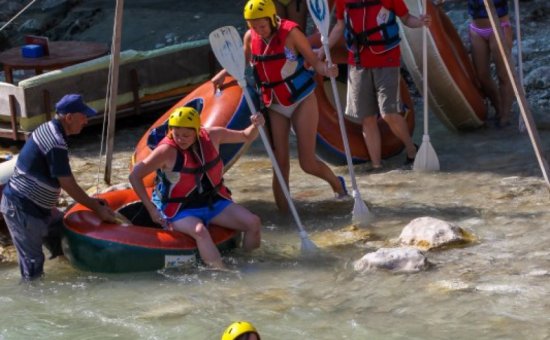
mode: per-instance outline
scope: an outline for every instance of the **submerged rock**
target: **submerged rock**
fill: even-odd
[[[421,217],[413,220],[407,225],[403,229],[399,237],[399,243],[402,245],[412,246],[424,250],[428,250],[445,246],[467,243],[475,240],[474,235],[458,226],[432,217]]]
[[[430,265],[429,261],[421,251],[415,248],[381,248],[375,252],[367,254],[354,263],[354,270],[363,272],[374,269],[385,269],[398,272],[416,272],[427,269]]]
[[[372,237],[372,233],[368,230],[359,228],[355,226],[350,226],[337,230],[329,230],[321,232],[315,235],[314,240],[315,243],[324,248],[329,247],[340,247],[365,241]]]

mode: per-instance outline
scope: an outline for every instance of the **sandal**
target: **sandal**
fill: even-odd
[[[335,192],[335,198],[338,200],[343,200],[348,198],[349,196],[346,186],[344,178],[341,176],[337,176],[338,180],[339,180],[344,192],[342,193]]]

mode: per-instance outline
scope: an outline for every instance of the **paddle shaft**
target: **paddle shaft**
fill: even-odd
[[[515,70],[512,66],[511,58],[504,47],[504,39],[499,20],[492,0],[484,0],[484,2],[500,53],[505,65],[508,76],[519,104],[520,112],[526,124],[526,127],[529,135],[540,167],[544,178],[548,186],[550,186],[550,180],[548,174],[549,170],[547,161],[542,154],[541,141],[532,116],[528,106],[524,90],[518,80]]]
[[[345,154],[347,162],[352,185],[353,190],[360,196],[355,177],[351,155],[345,124],[342,107],[338,93],[336,81],[335,77],[330,77],[333,95],[335,102],[338,116],[340,131],[342,136],[342,140],[344,145]],[[328,62],[329,68],[333,65],[331,60],[330,49],[328,45],[328,39],[322,35],[321,39],[324,50]]]
[[[422,58],[423,76],[423,103],[424,125],[424,134],[428,136],[428,101],[429,103],[428,96],[428,68],[427,45],[427,28],[424,24],[422,27],[422,54],[423,60]],[[427,0],[423,0],[423,10],[425,16],[427,12]]]
[[[291,211],[298,227],[300,231],[300,236],[303,238],[307,238],[307,233],[304,228],[302,224],[292,199],[289,192],[286,182],[279,167],[272,149],[270,144],[269,139],[262,126],[258,126],[259,133],[265,148],[268,154],[273,166],[273,168],[278,179],[281,188],[288,202]],[[252,114],[257,112],[251,97],[246,87],[246,81],[242,78],[237,80],[239,85],[242,89],[245,99]]]

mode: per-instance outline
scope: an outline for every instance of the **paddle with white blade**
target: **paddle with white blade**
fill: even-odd
[[[427,45],[427,28],[424,24],[422,28],[422,45],[423,51],[422,55],[423,59],[423,95],[424,131],[422,143],[417,152],[413,166],[413,170],[422,172],[433,171],[439,171],[440,169],[439,161],[436,153],[430,142],[430,138],[428,132],[428,103],[429,99],[428,92],[428,78]],[[427,12],[427,0],[423,0],[423,12],[425,16]]]
[[[332,92],[337,109],[340,129],[344,146],[347,163],[353,189],[354,205],[352,213],[352,223],[358,225],[366,226],[370,223],[373,217],[362,198],[357,186],[356,182],[348,139],[345,127],[345,122],[338,92],[335,78],[331,77]],[[321,39],[326,57],[329,65],[332,65],[328,39],[330,18],[329,15],[330,11],[328,5],[327,0],[307,0],[307,4],[309,9],[310,14],[321,35]]]
[[[213,51],[218,61],[227,72],[236,79],[243,92],[247,103],[252,114],[255,114],[257,111],[246,87],[245,70],[246,63],[243,48],[242,40],[234,26],[226,26],[217,29],[210,33],[209,40]],[[311,241],[301,222],[280,169],[277,163],[267,136],[262,126],[258,126],[259,133],[265,148],[270,158],[274,170],[282,190],[283,191],[300,232],[301,242],[301,249],[303,253],[316,253],[318,250],[317,246]]]

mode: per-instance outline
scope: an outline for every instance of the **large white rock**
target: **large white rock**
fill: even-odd
[[[412,246],[419,248],[423,250],[427,250],[444,246],[469,242],[474,240],[474,236],[457,225],[431,217],[421,217],[413,220],[407,225],[403,229],[399,237],[399,242],[401,245]]]
[[[380,248],[375,252],[366,254],[360,259],[354,262],[354,269],[362,272],[375,269],[384,269],[399,272],[417,272],[428,268],[430,264],[424,254],[419,250],[415,248]]]

